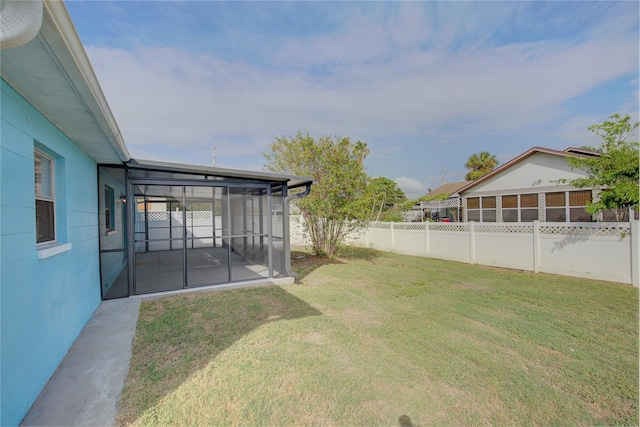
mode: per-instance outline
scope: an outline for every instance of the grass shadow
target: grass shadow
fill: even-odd
[[[279,287],[266,287],[205,293],[195,293],[144,301],[141,305],[130,368],[121,397],[116,425],[129,425],[137,420],[146,412],[153,409],[163,398],[171,393],[214,360],[217,355],[260,326],[272,322],[320,315],[320,312],[303,301]]]
[[[411,419],[409,416],[405,415],[401,415],[398,420],[400,427],[416,427],[411,420]]]
[[[363,248],[351,247],[345,247],[340,250],[337,257],[332,259],[318,256],[313,254],[310,250],[304,250],[300,249],[291,251],[291,265],[292,269],[296,274],[296,283],[300,283],[308,275],[315,270],[325,265],[338,264],[343,264],[348,261],[355,261],[359,260],[366,261],[370,261],[380,256],[380,252],[376,250]]]
[[[338,255],[338,259],[350,260],[354,260],[371,261],[382,256],[381,252],[379,250],[366,248],[355,247],[351,246],[348,246],[341,249]]]
[[[309,251],[299,250],[291,250],[291,265],[292,271],[296,274],[295,281],[296,284],[300,284],[304,279],[308,275],[315,270],[323,266],[333,264],[343,264],[343,262],[339,260],[322,257],[315,255]]]

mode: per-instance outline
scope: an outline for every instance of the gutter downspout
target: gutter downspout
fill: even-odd
[[[283,223],[285,254],[284,253],[285,263],[285,273],[288,277],[292,277],[296,278],[297,274],[291,271],[290,235],[289,212],[289,203],[293,200],[303,198],[310,194],[311,188],[312,183],[308,183],[304,192],[292,195],[287,196],[284,201],[283,212]]]

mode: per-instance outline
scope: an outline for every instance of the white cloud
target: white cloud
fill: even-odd
[[[409,52],[386,64],[345,67],[338,77],[317,78],[303,71],[275,72],[244,64],[223,62],[210,57],[190,55],[173,49],[149,48],[132,52],[117,49],[99,48],[88,49],[95,67],[126,137],[140,144],[190,144],[214,139],[227,134],[252,136],[280,134],[304,128],[325,132],[372,134],[397,132],[412,133],[435,126],[474,123],[486,130],[512,129],[542,122],[559,115],[562,103],[603,83],[633,71],[638,62],[628,54],[630,45],[589,42],[578,45],[561,47],[544,44],[512,46],[453,54]]]
[[[575,146],[582,146],[599,147],[603,141],[601,137],[588,130],[590,126],[601,123],[606,120],[610,119],[605,115],[582,115],[573,117],[560,126],[558,134],[562,138]],[[623,111],[619,114],[630,114],[632,122],[638,122],[638,111]]]
[[[405,194],[409,199],[417,198],[427,193],[427,188],[425,184],[416,179],[408,177],[402,176],[395,179],[394,181],[398,186]]]
[[[425,8],[413,3],[402,3],[397,13],[389,16],[379,11],[357,13],[342,30],[327,33],[317,38],[288,36],[274,46],[269,65],[251,62],[251,58],[230,60],[176,48],[147,46],[138,41],[133,50],[104,47],[86,48],[131,152],[178,146],[180,161],[192,161],[197,156],[208,159],[207,152],[216,145],[220,160],[245,156],[244,162],[258,163],[255,156],[266,150],[271,138],[307,129],[314,135],[334,133],[360,138],[374,147],[375,142],[396,139],[398,147],[411,136],[415,141],[424,136],[424,144],[461,143],[476,135],[537,128],[566,114],[566,102],[614,79],[638,71],[637,29],[624,14],[578,39],[495,44],[485,42],[525,6],[515,3],[502,3],[500,9],[451,2],[430,4]],[[585,117],[577,117],[563,125],[559,135],[575,141]],[[372,151],[371,158],[406,156],[414,147],[403,146],[402,150]],[[401,177],[410,192],[426,193],[426,187],[415,179]]]
[[[588,130],[591,125],[602,122],[607,117],[603,117],[592,115],[583,115],[579,116],[575,116],[564,123],[559,130],[559,136],[576,147],[585,146],[598,147],[602,141],[599,137]]]

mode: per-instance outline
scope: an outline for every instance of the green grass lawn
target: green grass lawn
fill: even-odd
[[[118,424],[163,425],[403,425],[638,425],[638,289],[625,285],[559,276],[512,271],[352,248],[340,259],[329,263],[305,253],[294,253],[293,269],[300,273],[296,285],[183,295],[142,302],[131,365],[120,403]]]

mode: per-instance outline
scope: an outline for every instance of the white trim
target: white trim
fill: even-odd
[[[55,243],[57,242],[58,234],[57,223],[58,217],[57,213],[56,188],[56,159],[46,154],[42,151],[35,147],[34,148],[34,171],[35,169],[35,157],[37,156],[50,161],[49,180],[49,190],[51,194],[50,196],[44,196],[37,193],[34,188],[35,196],[35,201],[40,200],[53,203],[53,239],[37,243],[37,245],[43,245]],[[36,224],[38,220],[36,213]],[[37,241],[37,235],[35,240]]]
[[[55,183],[55,160],[53,157],[46,154],[37,148],[34,147],[34,158],[36,155],[50,161],[49,182],[49,191],[51,195],[47,196],[40,194],[36,192],[35,197],[37,199],[55,202],[55,196],[56,192]],[[35,158],[34,161],[35,164]]]
[[[466,198],[479,198],[479,208],[475,209],[471,209],[467,208],[467,221],[468,219],[468,211],[474,211],[472,212],[479,211],[479,218],[478,223],[494,223],[498,222],[498,213],[500,212],[501,208],[498,207],[498,200],[500,196],[475,196]],[[483,207],[483,198],[491,198],[491,197],[495,198],[495,207],[491,208],[489,207],[487,208]],[[495,221],[484,221],[484,212],[487,211],[492,211],[492,209],[495,213]],[[472,220],[468,222],[473,222]]]
[[[51,244],[47,242],[48,244],[44,244],[37,248],[37,253],[38,259],[45,259],[70,250],[73,248],[71,243],[58,244],[58,243]]]
[[[69,77],[78,89],[77,93],[82,100],[90,114],[98,125],[121,160],[125,162],[131,158],[119,128],[98,81],[83,45],[76,31],[63,1],[44,1],[44,8],[45,13],[43,20],[49,19],[50,24],[57,32],[56,36],[60,38],[73,62],[69,63],[70,72],[76,75],[80,73],[82,80]]]

